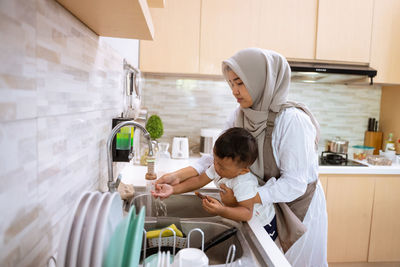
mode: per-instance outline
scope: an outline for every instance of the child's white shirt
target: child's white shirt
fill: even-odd
[[[250,199],[256,196],[258,185],[258,181],[256,176],[250,172],[230,179],[226,178],[222,178],[216,173],[213,163],[205,172],[208,177],[213,180],[217,188],[220,188],[220,184],[225,184],[228,188],[232,189],[235,197],[238,202]],[[275,215],[273,204],[261,205],[263,204],[255,203],[253,209],[253,214],[260,222],[264,226],[271,222]]]

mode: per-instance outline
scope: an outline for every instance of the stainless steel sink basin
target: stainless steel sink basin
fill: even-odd
[[[215,216],[208,213],[202,208],[201,199],[193,194],[173,195],[168,198],[163,200],[161,203],[157,200],[152,199],[151,195],[147,194],[142,194],[135,197],[132,201],[132,205],[139,207],[146,206],[146,216],[150,217],[167,216],[171,217],[190,218],[197,218],[210,217]],[[214,197],[218,197],[218,194],[208,194]],[[161,206],[165,205],[165,211]]]
[[[248,224],[234,221],[217,216],[210,215],[203,210],[200,199],[192,193],[181,195],[174,195],[164,201],[166,208],[166,214],[157,213],[156,204],[154,198],[147,194],[138,195],[133,199],[131,204],[136,206],[136,210],[140,210],[142,206],[146,207],[145,231],[163,228],[175,220],[180,225],[182,232],[187,235],[189,231],[195,228],[200,228],[204,233],[206,242],[212,238],[228,229],[235,227],[238,229],[237,233],[233,236],[219,244],[209,249],[206,253],[209,259],[209,264],[213,266],[225,266],[226,259],[229,248],[233,243],[236,247],[235,266],[268,266],[270,262],[260,244],[254,241],[256,239]],[[193,233],[190,242],[190,247],[201,247],[201,236],[197,233]],[[212,193],[210,190],[202,192],[208,195],[218,198],[219,194],[215,189]]]

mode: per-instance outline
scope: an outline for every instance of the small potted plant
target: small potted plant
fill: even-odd
[[[146,129],[149,133],[152,140],[155,140],[161,137],[162,137],[163,133],[164,133],[163,124],[161,118],[157,115],[151,115],[147,121],[146,125]]]
[[[146,129],[149,133],[152,140],[156,143],[158,138],[162,137],[162,136],[164,132],[163,124],[161,118],[157,115],[151,115],[148,119],[145,126]],[[141,160],[140,161],[141,165],[147,165],[147,161],[148,149],[146,148],[143,152],[141,156]],[[155,148],[156,150],[157,146],[153,146],[153,151],[155,155],[156,153]]]

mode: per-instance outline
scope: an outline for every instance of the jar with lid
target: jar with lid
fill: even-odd
[[[168,152],[169,144],[170,143],[165,142],[161,142],[159,143],[158,144],[158,151],[156,155],[156,172],[158,177],[160,177],[164,174],[169,172],[170,171],[171,161],[171,155],[169,151]]]

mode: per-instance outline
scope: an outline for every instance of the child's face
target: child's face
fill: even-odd
[[[227,157],[223,158],[221,158],[217,157],[214,152],[214,168],[218,175],[224,178],[234,178],[239,175],[246,174],[244,173],[250,172],[248,168],[241,167],[237,162],[232,159]]]

